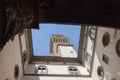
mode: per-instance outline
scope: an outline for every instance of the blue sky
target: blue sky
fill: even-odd
[[[39,24],[39,28],[40,28],[39,30],[35,29],[32,29],[32,33],[33,45],[33,52],[35,56],[51,56],[50,49],[50,38],[52,35],[53,34],[58,34],[63,35],[69,39],[70,40],[70,44],[73,44],[76,51],[78,51],[79,40],[80,32],[80,25],[69,25],[55,24]]]

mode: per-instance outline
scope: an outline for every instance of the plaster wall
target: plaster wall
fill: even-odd
[[[116,80],[120,80],[120,57],[118,57],[116,53],[116,49],[115,46],[116,48],[116,43],[119,38],[120,40],[120,30],[116,30],[111,28],[103,28],[99,27],[98,30],[96,46],[96,52],[101,64],[103,67],[105,71],[105,74],[108,80],[111,78],[116,78]],[[105,32],[109,32],[110,36],[110,42],[108,46],[104,47],[102,41],[102,37]],[[102,59],[103,57],[103,54],[104,54],[109,57],[109,61],[107,65]]]
[[[29,64],[26,69],[25,72],[27,74],[34,74],[35,72],[35,68],[38,66],[46,66],[48,70],[48,74],[63,74],[61,75],[67,74],[68,75],[69,74],[68,67],[73,66],[77,67],[77,68],[79,71],[79,75],[89,75],[89,74],[86,69],[82,66],[78,65],[57,65],[53,64],[55,65],[51,64]]]
[[[15,80],[14,75],[14,68],[16,64],[19,66],[19,75],[17,80],[21,80],[23,75],[22,65],[21,58],[21,54],[20,47],[19,38],[17,34],[14,39],[14,41],[9,40],[5,46],[4,47],[2,51],[0,51],[0,80]]]
[[[26,60],[27,61],[23,62],[24,69],[27,67],[30,56],[29,49],[28,51],[27,44],[27,40],[25,39],[29,36],[26,36],[26,33],[24,29],[23,35],[22,33],[20,36],[21,51],[22,53],[21,52],[22,56],[21,54],[22,58],[23,61],[24,51],[25,53]]]
[[[92,73],[91,75],[93,80],[100,80],[100,76],[99,78],[97,71],[98,66],[102,66],[101,65],[97,56],[95,52],[93,64]],[[104,75],[104,80],[106,80],[105,76]]]
[[[85,60],[85,65],[84,65],[86,69],[90,72],[91,70],[91,78],[94,80],[100,80],[99,76],[97,74],[97,67],[101,65],[99,60],[96,54],[96,52],[93,52],[94,46],[94,42],[96,41],[91,40],[89,34],[87,34],[86,47],[85,51],[85,55],[84,62]],[[92,63],[92,59],[93,57],[93,61]],[[87,56],[88,53],[89,56]],[[96,34],[96,33],[95,32],[95,34]],[[92,67],[92,68],[91,69],[91,67]]]
[[[89,77],[56,77],[44,76],[24,76],[23,80],[93,80]]]
[[[77,58],[77,53],[73,47],[74,46],[59,46],[58,48],[58,52],[61,56],[62,57],[68,57],[73,58]]]
[[[25,37],[25,33],[20,36],[21,42],[21,47],[22,45],[21,49],[22,47],[22,53],[25,49],[26,51],[26,42]]]
[[[90,38],[88,34],[87,36],[86,47],[84,55],[86,56],[84,56],[85,58],[84,59],[85,65],[84,65],[87,70],[90,71],[91,61],[92,63],[92,56],[94,59],[93,54],[93,48],[94,44]],[[87,56],[88,55],[90,56]]]

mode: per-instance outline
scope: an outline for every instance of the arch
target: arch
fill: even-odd
[[[89,35],[90,39],[94,41],[95,40],[95,36],[96,28],[95,27],[91,27],[89,30]]]

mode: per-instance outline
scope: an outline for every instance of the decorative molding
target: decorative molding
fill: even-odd
[[[14,78],[17,80],[17,79],[19,76],[19,67],[17,63],[14,68]]]
[[[104,70],[102,66],[98,66],[97,69],[97,74],[100,79],[101,80],[105,79],[104,78]]]
[[[120,39],[119,39],[116,44],[116,48],[115,46],[116,49],[116,52],[119,57],[120,57]]]
[[[109,45],[110,41],[110,36],[109,32],[105,32],[103,35],[102,40],[103,46],[106,47]]]
[[[58,77],[91,77],[88,75],[73,75],[61,74],[24,74],[24,76],[45,76]]]
[[[66,58],[54,56],[33,56],[35,57],[31,57],[31,62],[59,62],[72,63],[79,63],[78,59],[76,58]]]

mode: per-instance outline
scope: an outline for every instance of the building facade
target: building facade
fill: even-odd
[[[101,27],[83,25],[82,27],[80,39],[79,49],[78,53],[74,50],[73,46],[70,44],[68,39],[62,35],[62,38],[59,39],[54,37],[59,37],[60,36],[54,35],[51,38],[51,51],[54,55],[51,57],[41,57],[37,56],[37,57],[32,55],[31,46],[30,41],[31,43],[30,32],[29,30],[25,30],[21,33],[16,35],[13,39],[9,40],[6,45],[2,48],[0,50],[0,80],[57,80],[67,80],[65,79],[74,80],[119,80],[120,78],[120,68],[119,70],[120,62],[120,52],[119,48],[120,42],[120,30],[116,29]],[[70,55],[74,56],[74,55],[71,54],[75,54],[75,58]],[[58,56],[57,52],[58,53],[60,54]],[[58,41],[57,43],[55,42]],[[70,54],[65,54],[68,53]]]

